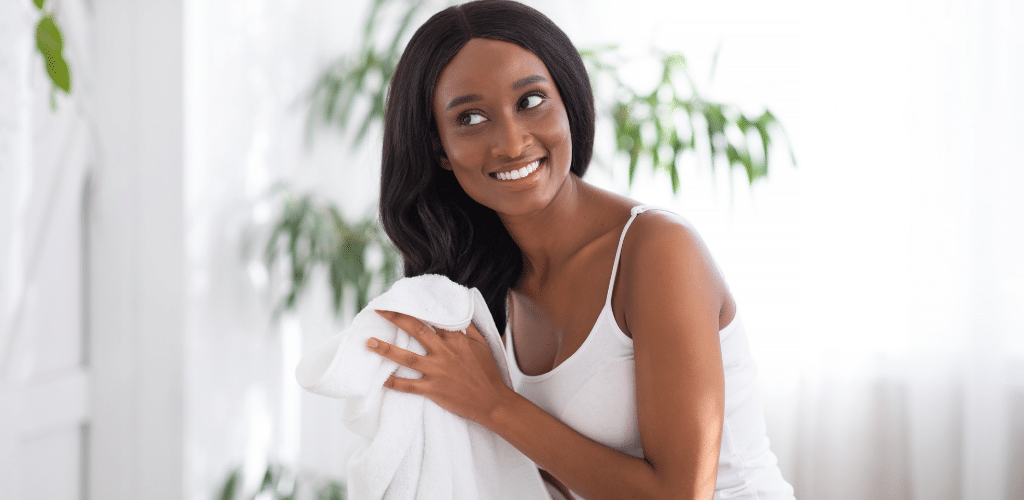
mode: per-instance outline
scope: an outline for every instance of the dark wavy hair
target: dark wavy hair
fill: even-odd
[[[481,0],[446,9],[432,16],[411,38],[397,66],[389,88],[385,113],[381,181],[380,215],[384,229],[403,257],[405,275],[439,274],[465,286],[479,288],[501,333],[506,322],[505,296],[522,272],[522,254],[495,212],[471,199],[460,186],[452,172],[441,167],[440,158],[444,156],[433,112],[433,95],[439,75],[464,45],[472,38],[485,38],[513,43],[535,54],[547,67],[567,111],[572,143],[571,171],[581,178],[587,169],[592,155],[595,117],[593,95],[587,72],[577,50],[565,34],[548,18],[534,9],[511,0]]]

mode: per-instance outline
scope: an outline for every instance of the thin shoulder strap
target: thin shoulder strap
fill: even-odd
[[[646,205],[635,206],[631,210],[631,216],[625,225],[620,236],[613,265],[610,282],[608,288],[606,300],[606,305],[610,306],[611,300],[620,259],[623,242],[627,231],[637,215],[651,209],[658,210],[665,210],[657,207]]]

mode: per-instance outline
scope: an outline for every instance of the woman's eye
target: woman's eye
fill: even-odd
[[[527,109],[535,107],[539,105],[544,99],[539,95],[530,95],[523,98],[520,102],[520,107],[523,109]]]
[[[470,114],[463,115],[460,119],[460,123],[465,126],[478,124],[484,121],[484,119],[482,115],[478,113],[468,113]]]

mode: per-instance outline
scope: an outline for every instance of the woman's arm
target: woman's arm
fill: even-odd
[[[649,216],[635,222],[629,240],[643,242],[623,249],[621,292],[625,292],[622,303],[629,332],[634,339],[638,417],[645,461],[589,440],[504,385],[484,339],[472,326],[466,336],[458,332],[434,331],[414,318],[394,313],[382,314],[415,338],[428,350],[424,357],[381,342],[371,348],[382,355],[423,373],[422,379],[390,378],[385,385],[396,390],[424,395],[450,411],[478,422],[498,434],[567,486],[587,499],[658,498],[682,498],[704,500],[714,494],[724,405],[724,387],[718,330],[724,287],[701,241],[692,230],[664,216]]]

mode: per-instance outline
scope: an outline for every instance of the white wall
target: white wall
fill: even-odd
[[[90,377],[88,364],[82,220],[89,147],[87,128],[74,102],[61,94],[55,96],[56,109],[51,109],[50,88],[43,60],[34,48],[33,28],[42,15],[31,2],[16,0],[0,5],[0,491],[11,498],[68,500],[80,497],[83,489],[91,414]],[[68,0],[60,13],[66,41],[80,47],[89,29],[77,13],[82,4]],[[66,56],[77,64],[82,61],[81,52],[67,51]]]
[[[175,0],[95,0],[91,4],[93,72],[82,76],[80,90],[95,123],[97,151],[92,198],[91,299],[94,378],[94,414],[91,499],[180,499],[183,495],[184,386],[182,377],[189,359],[185,351],[185,282],[183,11],[183,3]]]

